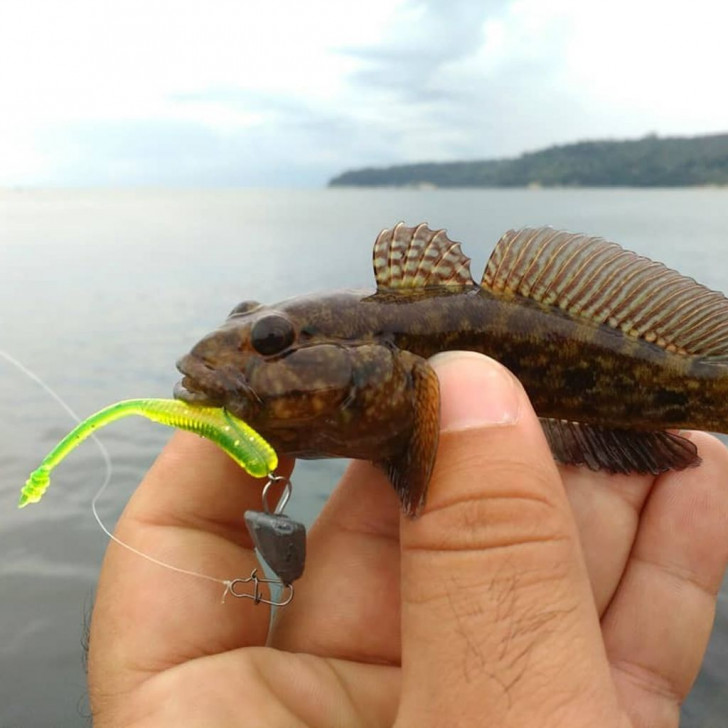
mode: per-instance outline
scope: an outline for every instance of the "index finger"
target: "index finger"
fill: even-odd
[[[133,548],[174,567],[214,578],[200,578],[158,565],[112,542],[109,546],[101,572],[91,626],[89,657],[89,682],[92,690],[102,693],[129,692],[152,674],[188,660],[238,647],[265,644],[270,610],[247,599],[229,598],[222,604],[223,585],[213,581],[245,577],[258,565],[242,518],[246,509],[260,509],[263,480],[252,478],[213,444],[189,433],[177,432],[138,487],[117,524],[115,535]],[[281,473],[290,473],[293,464],[289,460],[280,466]]]

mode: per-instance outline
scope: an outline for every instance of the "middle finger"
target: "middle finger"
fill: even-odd
[[[655,480],[651,475],[629,475],[610,474],[602,471],[594,472],[582,467],[564,467],[560,470],[579,532],[582,549],[599,615],[603,615],[617,589],[628,559],[638,530],[640,514]]]
[[[276,648],[358,661],[399,664],[400,658],[399,589],[399,505],[393,490],[384,474],[368,463],[357,461],[351,464],[315,524],[309,537],[306,571],[302,579],[296,583],[296,595],[292,604],[279,611],[269,643]]]

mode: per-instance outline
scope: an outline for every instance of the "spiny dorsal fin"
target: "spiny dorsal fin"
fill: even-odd
[[[541,424],[555,459],[562,464],[585,465],[592,470],[605,470],[612,473],[637,473],[657,475],[668,470],[678,470],[699,465],[701,461],[694,443],[674,433],[662,431],[615,430],[598,426],[553,419],[541,418]]]
[[[702,356],[728,356],[728,299],[718,292],[713,291],[665,266],[631,252],[601,238],[543,228],[507,232],[497,244],[486,267],[481,285],[497,295],[519,295],[583,318],[621,330],[624,334],[656,344],[669,351]]]
[[[401,221],[394,228],[383,230],[375,241],[373,252],[373,266],[378,291],[387,290],[420,288],[438,286],[469,286],[474,284],[469,269],[470,259],[463,254],[459,244],[449,240],[444,230],[433,231],[424,223],[414,227],[406,227]]]

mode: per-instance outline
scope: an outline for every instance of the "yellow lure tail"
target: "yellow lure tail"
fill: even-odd
[[[193,432],[214,442],[248,473],[254,477],[264,477],[276,469],[278,461],[275,451],[259,434],[244,422],[222,408],[191,406],[179,400],[165,399],[132,399],[113,404],[92,415],[77,426],[46,456],[38,468],[32,472],[21,491],[18,507],[22,508],[31,503],[38,503],[50,484],[50,473],[70,452],[99,428],[123,417],[138,415],[165,425]]]

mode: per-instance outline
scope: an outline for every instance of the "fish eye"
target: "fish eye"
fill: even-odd
[[[295,333],[292,324],[284,317],[277,315],[271,315],[261,319],[254,324],[251,333],[251,344],[257,352],[266,356],[276,354],[284,350],[294,341]]]
[[[245,300],[234,307],[231,311],[228,316],[229,317],[245,314],[250,312],[260,307],[262,305],[258,302],[253,300]]]

